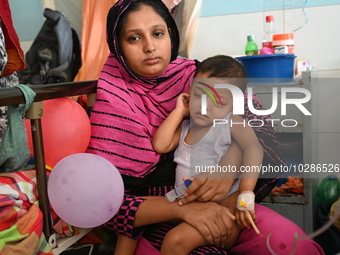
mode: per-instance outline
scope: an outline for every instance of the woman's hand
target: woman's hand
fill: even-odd
[[[211,201],[216,202],[220,201],[223,197],[227,195],[231,187],[234,182],[238,177],[238,170],[242,164],[242,160],[243,154],[240,148],[237,143],[233,142],[232,143],[221,160],[219,165],[228,167],[226,169],[232,169],[232,171],[226,173],[222,172],[209,173],[200,173],[196,175],[191,184],[187,189],[186,192],[187,193],[185,198],[179,200],[179,205],[183,205],[195,200],[202,201]]]
[[[185,206],[178,207],[180,214],[180,218],[197,229],[202,235],[208,243],[220,247],[224,247],[232,232],[233,225],[232,221],[235,220],[235,216],[231,214],[229,210],[225,207],[217,204],[213,202],[207,202],[203,203],[199,202],[193,202]]]
[[[200,178],[198,175],[198,178],[189,178],[193,181],[186,190],[186,196],[178,201],[179,205],[184,205],[189,203],[195,200],[203,202],[210,201],[215,202],[219,202],[223,197],[227,195],[231,187],[235,180],[235,178]]]
[[[234,224],[235,216],[230,213],[229,209],[214,202],[199,202],[195,201],[184,206],[179,206],[177,202],[168,202],[163,196],[158,199],[148,199],[141,203],[135,215],[134,228],[138,227],[161,222],[174,221],[184,221],[197,229],[207,241],[209,243],[222,247],[226,244],[226,240],[230,237]],[[233,203],[235,205],[234,200]]]

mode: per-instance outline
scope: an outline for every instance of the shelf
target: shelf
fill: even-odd
[[[290,204],[299,204],[304,205],[307,203],[307,199],[305,195],[297,194],[269,194],[268,196],[264,198],[263,202],[267,203],[271,203]]]
[[[281,111],[281,94],[282,88],[302,88],[307,90],[313,94],[311,90],[311,72],[303,72],[302,76],[289,83],[252,83],[248,84],[253,88],[253,93],[255,93],[263,105],[265,109],[271,109],[273,102],[273,87],[277,87],[277,97],[278,101],[277,108],[271,115],[271,118],[276,120],[273,129],[284,138],[285,145],[289,143],[296,143],[299,148],[294,147],[294,151],[298,150],[302,150],[298,155],[302,154],[302,163],[307,164],[311,164],[312,151],[313,143],[312,145],[311,132],[312,120],[310,115],[305,115],[295,104],[288,104],[284,105],[286,111]],[[307,233],[313,232],[313,197],[312,180],[304,178],[304,185],[303,194],[286,193],[276,194],[270,194],[260,203],[291,220],[303,229]],[[304,92],[287,92],[286,99],[297,99],[305,97]],[[302,104],[311,113],[312,100],[308,102]],[[293,156],[293,150],[286,147],[286,157]],[[297,143],[293,138],[297,135],[302,142]],[[296,122],[290,123],[288,120]],[[285,127],[288,125],[292,127]],[[286,125],[284,126],[282,122]]]
[[[275,132],[280,133],[302,133],[304,130],[304,114],[298,109],[296,105],[290,103],[285,106],[286,114],[282,111],[281,107],[281,103],[283,99],[281,99],[281,88],[303,88],[306,86],[302,81],[300,77],[291,82],[279,83],[248,83],[249,87],[252,87],[252,92],[256,94],[260,102],[261,102],[265,109],[271,109],[276,95],[273,95],[273,87],[277,88],[277,101],[276,110],[272,113],[270,115],[273,120],[272,124]],[[303,93],[295,92],[287,92],[286,97],[291,100],[292,99],[297,99],[304,98]]]
[[[264,93],[271,93],[272,91],[272,87],[278,87],[276,88],[287,87],[302,87],[303,85],[301,78],[297,78],[299,79],[296,79],[291,82],[281,82],[277,83],[273,82],[250,82],[248,83],[248,87],[252,87],[253,89],[253,93],[259,93],[257,92]]]

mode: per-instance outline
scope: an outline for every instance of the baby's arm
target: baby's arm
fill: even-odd
[[[169,115],[157,130],[153,138],[152,143],[154,150],[159,153],[163,154],[171,151],[177,148],[180,137],[181,127],[181,123],[184,117],[189,116],[189,95],[183,92],[177,99],[176,107]]]
[[[243,172],[241,177],[239,189],[240,193],[239,197],[245,197],[250,199],[248,202],[249,207],[249,211],[254,221],[256,222],[256,216],[253,208],[254,206],[254,197],[253,191],[255,187],[259,174],[263,158],[263,149],[257,138],[257,137],[253,129],[245,123],[245,127],[241,124],[235,124],[231,126],[231,133],[232,139],[238,143],[240,147],[243,152],[243,169],[248,171]],[[239,205],[236,206],[242,211],[236,210],[236,219],[239,224],[244,227],[248,227],[249,223],[244,210],[243,211]],[[243,123],[244,119],[241,117],[236,115],[232,115],[231,119],[233,123],[239,122]]]

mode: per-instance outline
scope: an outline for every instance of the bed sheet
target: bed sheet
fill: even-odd
[[[15,254],[15,255],[26,254],[35,254],[42,255],[53,254],[50,246],[43,233],[43,216],[39,206],[39,199],[37,190],[36,175],[35,170],[27,170],[8,173],[0,173],[0,255]],[[75,235],[79,234],[80,229],[72,226],[61,220],[51,208],[51,213],[53,228],[56,233],[62,237]]]

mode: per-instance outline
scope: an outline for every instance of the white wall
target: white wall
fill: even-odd
[[[201,60],[207,57],[218,54],[225,54],[235,56],[244,54],[244,50],[247,35],[251,34],[255,34],[257,43],[260,47],[263,38],[264,30],[263,28],[266,15],[274,15],[277,33],[284,33],[291,32],[304,24],[306,19],[301,8],[296,9],[290,9],[260,12],[252,12],[217,16],[201,17],[198,20],[198,25],[193,47],[189,57]],[[339,27],[340,21],[340,5],[325,5],[327,6],[310,7],[304,8],[308,18],[308,23],[303,27],[295,32],[295,53],[298,59],[307,59],[312,66],[314,70],[323,70],[340,69],[340,56],[337,54],[340,40],[340,31]],[[47,5],[51,2],[59,9],[67,14],[72,26],[76,28],[79,34],[81,31],[81,0],[66,1],[62,0],[48,1],[44,0],[44,7],[54,7]],[[25,52],[30,48],[32,41],[22,41],[21,46]],[[17,9],[12,9],[13,16],[18,16]],[[15,3],[14,0],[10,0],[10,3]],[[40,12],[36,14],[42,16]]]
[[[291,32],[304,24],[306,20],[301,8],[274,11],[249,13],[206,17],[199,17],[197,30],[193,47],[189,57],[201,60],[207,57],[217,54],[223,54],[235,56],[244,54],[244,50],[247,35],[251,34],[255,34],[257,44],[260,46],[263,38],[264,30],[264,21],[266,15],[274,15],[277,33],[286,33]],[[330,6],[310,7],[304,9],[308,17],[308,23],[303,27],[295,32],[295,53],[298,59],[307,59],[312,66],[314,70],[319,70],[340,69],[340,57],[338,53],[338,49],[340,44],[340,31],[339,27],[340,21],[340,5],[328,5]]]
[[[58,10],[66,14],[71,26],[81,35],[82,23],[82,0],[28,0],[31,2],[22,2],[15,0],[9,0],[10,5],[12,14],[13,23],[19,37],[22,50],[26,53],[32,45],[33,41],[41,28],[45,19],[43,16],[43,12],[44,8],[49,8],[54,10]],[[27,39],[27,32],[29,35],[29,39]],[[21,34],[25,31],[25,35]]]

